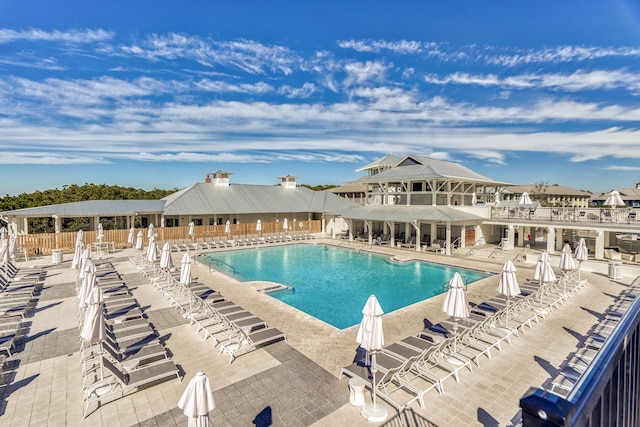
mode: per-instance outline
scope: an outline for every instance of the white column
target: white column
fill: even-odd
[[[482,241],[484,241],[484,235],[481,225],[475,225],[474,227],[475,231],[474,244],[479,241],[477,240],[483,239]]]
[[[408,239],[411,234],[411,224],[409,223],[405,223],[405,242]]]
[[[334,215],[332,215],[331,218],[332,227],[331,228],[331,233],[332,239],[335,239],[336,237],[336,231],[335,233],[336,225],[336,220]],[[323,217],[323,223],[322,221],[323,227],[323,233],[325,232],[325,228],[324,215]]]
[[[437,224],[434,222],[433,221],[430,225],[430,236],[431,242],[429,242],[429,243],[433,242],[436,238],[437,230]]]
[[[421,239],[420,232],[420,223],[416,221],[412,223],[413,228],[414,227],[416,235],[415,244],[415,249],[416,251],[420,251],[420,243]]]
[[[503,249],[510,250],[514,248],[515,234],[514,226],[510,224],[507,228],[507,248],[503,248]]]
[[[555,228],[551,227],[547,227],[547,253],[550,254],[554,254],[555,252]]]
[[[446,255],[451,255],[451,223],[447,221],[446,226]]]
[[[367,229],[368,234],[367,239],[369,244],[371,245],[372,243],[372,222],[368,220],[363,221],[365,222]]]
[[[561,251],[563,247],[563,229],[561,228],[556,228],[556,241],[555,248],[557,251]]]
[[[395,241],[395,222],[391,221],[393,222],[386,222],[387,225],[389,229],[390,239],[390,243],[391,247],[395,247],[396,246]]]
[[[605,235],[605,231],[603,230],[597,230],[596,232],[595,245],[595,249],[594,258],[600,260],[604,259],[604,249]]]
[[[59,236],[61,229],[61,219],[56,215],[53,216],[54,222],[55,243],[55,249],[59,249]]]
[[[466,235],[466,226],[462,225],[460,228],[460,235],[461,233],[460,240],[460,246],[461,248],[465,248],[466,246],[466,241],[465,243]]]

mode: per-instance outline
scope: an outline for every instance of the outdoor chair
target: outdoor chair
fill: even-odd
[[[158,382],[165,381],[175,376],[181,381],[180,373],[174,362],[170,361],[166,361],[156,364],[151,364],[129,372],[123,372],[108,359],[103,357],[102,360],[102,365],[110,376],[101,381],[96,382],[84,390],[85,395],[84,416],[86,417],[91,404],[98,402],[99,403],[111,396],[119,393],[121,398],[128,393],[142,386]]]
[[[229,364],[231,364],[236,357],[242,354],[250,352],[262,346],[268,345],[278,341],[286,340],[286,335],[277,329],[269,327],[250,333],[246,333],[240,329],[237,329],[238,332],[236,336],[222,343],[220,354],[225,353],[229,354]]]

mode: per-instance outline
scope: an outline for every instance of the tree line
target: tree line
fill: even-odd
[[[52,189],[21,194],[14,196],[6,195],[0,199],[0,212],[51,205],[93,200],[158,200],[179,190],[178,189],[164,190],[155,188],[149,191],[137,188],[117,186],[113,185],[85,183],[84,185],[66,185],[59,189]],[[45,233],[54,231],[54,218],[29,218],[29,233]],[[90,218],[63,218],[62,223],[63,231],[89,230]],[[125,228],[118,222],[124,220],[116,218],[111,219],[105,218],[102,222],[102,226],[106,229]]]

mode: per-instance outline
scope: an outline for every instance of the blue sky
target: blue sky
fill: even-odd
[[[299,184],[341,184],[362,175],[355,170],[386,153],[422,155],[459,162],[494,179],[519,184],[543,181],[596,192],[634,186],[640,179],[640,3],[631,0],[505,1],[396,2],[290,1],[213,2],[209,1],[14,1],[0,1],[0,196],[86,183],[122,185],[140,188],[180,188],[204,179],[206,173],[221,169],[233,172],[232,183],[277,184],[279,175],[297,175]]]

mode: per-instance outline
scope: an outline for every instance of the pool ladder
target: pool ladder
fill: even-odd
[[[225,266],[232,271],[234,275],[238,275],[236,269],[232,266],[218,259],[214,258],[208,258],[208,261],[212,261],[216,263],[217,266],[223,265]],[[210,273],[212,269],[212,265],[211,262],[207,262],[207,265],[209,269]]]
[[[444,293],[448,291],[449,289],[449,282],[447,281],[445,281],[442,286],[442,293]],[[461,277],[464,281],[464,289],[466,293],[468,285],[468,280],[466,276],[461,275]]]

